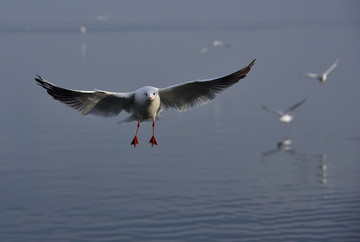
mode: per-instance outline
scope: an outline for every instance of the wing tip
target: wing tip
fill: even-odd
[[[250,63],[248,66],[248,67],[252,67],[254,65],[257,58],[254,58]]]
[[[40,75],[36,74],[34,74],[38,77],[34,78],[38,85],[48,90],[52,88],[53,86],[53,85],[41,77]]]
[[[240,78],[239,80],[246,77],[246,76],[250,71],[253,66],[254,66],[256,59],[255,57],[247,66],[243,68],[239,71],[236,73],[240,74]]]
[[[38,82],[38,83],[43,81],[44,80],[40,75],[36,74],[34,75],[38,76],[33,79]]]
[[[256,58],[255,58],[246,66],[239,70],[233,73],[228,75],[221,78],[218,78],[225,82],[226,87],[228,87],[228,84],[234,84],[238,82],[242,79],[246,77],[249,72],[250,72],[253,65],[255,64]]]

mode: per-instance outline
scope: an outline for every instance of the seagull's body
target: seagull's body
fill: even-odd
[[[82,115],[90,114],[108,117],[118,115],[122,110],[132,114],[121,122],[138,121],[136,134],[131,144],[135,147],[139,143],[137,136],[141,121],[153,121],[153,135],[149,142],[153,145],[158,145],[154,135],[155,125],[155,121],[161,111],[171,108],[181,111],[185,111],[194,107],[206,104],[214,99],[220,92],[236,83],[241,79],[244,78],[254,64],[255,58],[249,65],[238,71],[224,77],[208,80],[188,82],[183,84],[175,85],[160,89],[152,86],[147,86],[140,88],[133,92],[110,92],[98,90],[92,91],[85,91],[66,89],[55,85],[45,80],[40,76],[35,79],[39,85],[46,89],[48,93],[55,99],[60,101],[75,109],[79,110]]]
[[[265,110],[275,114],[278,116],[280,121],[285,123],[289,123],[293,120],[294,116],[291,115],[292,112],[306,101],[306,98],[299,102],[287,109],[287,111],[283,112],[284,111],[276,110],[268,107],[264,105],[261,107]]]
[[[285,115],[281,115],[279,119],[280,121],[286,123],[290,123],[293,119],[294,117],[292,115],[288,114],[283,114]]]
[[[323,74],[307,73],[302,73],[302,75],[308,78],[314,79],[318,80],[320,84],[324,83],[327,79],[328,74],[332,71],[334,70],[337,65],[339,61],[339,57],[335,62],[335,63],[330,66]]]

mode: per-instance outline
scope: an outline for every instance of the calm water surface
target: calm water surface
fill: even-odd
[[[179,15],[164,14],[165,24],[147,12],[134,25],[130,15],[124,24],[116,14],[121,8],[112,2],[106,4],[113,17],[102,24],[84,15],[65,20],[59,15],[48,14],[39,21],[26,21],[36,16],[26,15],[29,19],[10,22],[3,17],[0,30],[0,63],[2,67],[2,82],[0,132],[0,241],[127,241],[145,240],[216,241],[359,241],[360,237],[360,141],[359,82],[358,77],[360,32],[359,16],[354,9],[358,4],[354,2],[330,1],[326,11],[317,11],[325,3],[319,0],[308,14],[307,6],[286,6],[265,16],[253,3],[244,1],[257,17],[240,10],[239,16],[234,14],[234,6],[217,5],[209,8],[210,12],[218,9],[226,21],[216,22],[221,18],[207,15],[201,19],[187,16],[186,7],[178,8]],[[116,124],[127,115],[122,113],[119,118],[84,117],[48,96],[33,80],[35,73],[61,86],[76,89],[91,90],[95,88],[112,91],[131,91],[145,85],[163,87],[191,80],[211,78],[228,74],[248,64],[254,58],[258,58],[254,68],[244,80],[222,94],[211,104],[183,113],[172,111],[163,113],[155,128],[159,146],[152,148],[148,142],[152,134],[151,122],[142,123],[139,133],[140,145],[135,149],[129,145],[136,131],[136,123]],[[271,114],[260,109],[262,104],[281,109],[285,109],[305,97],[308,101],[296,111],[293,124],[283,125]],[[339,57],[341,62],[324,85],[302,78],[298,72],[322,72]],[[215,48],[202,55],[199,49],[217,38],[230,43],[230,48]],[[80,34],[79,27],[88,24],[87,34]],[[291,145],[278,146],[285,139],[291,139]],[[171,14],[177,12],[173,7],[164,3]],[[195,9],[203,11],[200,4]]]

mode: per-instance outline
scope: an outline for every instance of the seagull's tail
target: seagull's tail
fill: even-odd
[[[126,122],[139,121],[138,119],[133,116],[135,115],[130,115],[130,116],[118,122],[118,124],[122,124]],[[160,120],[161,118],[160,114],[159,116],[158,114],[156,117],[156,120]],[[141,120],[144,121],[150,121],[153,119],[148,119],[150,120]]]
[[[118,124],[121,124],[125,122],[130,122],[138,120],[132,115],[130,115],[130,116],[118,122]]]

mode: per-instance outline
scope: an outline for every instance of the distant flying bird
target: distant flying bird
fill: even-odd
[[[306,98],[301,101],[297,103],[289,108],[288,108],[286,112],[281,112],[283,111],[276,110],[269,108],[264,105],[261,107],[265,110],[273,113],[277,115],[278,116],[280,121],[286,123],[290,123],[293,119],[294,118],[291,114],[292,112],[306,101]]]
[[[150,86],[140,88],[133,92],[110,92],[98,90],[90,91],[83,91],[66,89],[55,85],[45,80],[40,76],[34,79],[40,86],[46,89],[48,93],[55,99],[60,101],[75,109],[79,110],[82,115],[92,114],[106,117],[113,116],[117,116],[122,110],[132,114],[121,122],[137,121],[137,128],[135,136],[131,143],[135,147],[139,144],[137,136],[141,121],[152,121],[153,135],[149,142],[153,146],[158,144],[155,138],[155,121],[158,117],[160,112],[169,108],[173,108],[179,111],[185,111],[194,107],[206,104],[211,101],[221,92],[244,78],[254,64],[255,58],[249,65],[229,75],[223,77],[207,80],[188,82],[181,84],[170,86],[162,89]]]
[[[106,13],[105,15],[98,15],[96,18],[98,21],[105,22],[112,16],[110,13]]]
[[[80,29],[80,31],[82,34],[86,34],[87,32],[87,28],[85,26],[81,26]]]
[[[230,45],[221,40],[216,40],[214,41],[210,44],[208,44],[201,49],[200,52],[203,54],[207,52],[211,47],[223,47],[227,48],[231,46]]]
[[[323,74],[307,73],[302,73],[302,75],[309,78],[316,79],[320,82],[320,84],[324,83],[327,79],[328,74],[336,67],[339,62],[339,57],[335,62],[335,63],[330,66]]]

